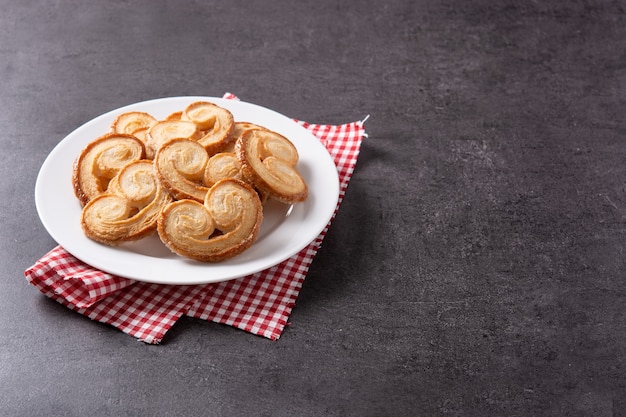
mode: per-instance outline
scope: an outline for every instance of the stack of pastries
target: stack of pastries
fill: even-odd
[[[108,131],[85,146],[74,162],[72,181],[75,194],[82,207],[81,226],[87,238],[111,246],[140,239],[156,232],[163,243],[173,252],[184,257],[206,262],[220,262],[242,253],[257,240],[263,217],[263,206],[268,198],[288,204],[303,202],[309,194],[307,184],[297,169],[298,153],[292,142],[282,135],[257,124],[235,120],[230,111],[211,102],[197,101],[161,120],[145,112],[126,112],[115,118]]]

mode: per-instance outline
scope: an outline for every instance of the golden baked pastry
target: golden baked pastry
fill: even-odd
[[[220,152],[210,157],[207,162],[204,174],[204,184],[210,187],[221,179],[229,178],[233,178],[241,180],[245,180],[241,171],[241,165],[235,152]]]
[[[158,234],[165,245],[176,254],[204,262],[219,262],[236,256],[251,246],[257,239],[263,217],[262,205],[257,194],[250,185],[235,179],[223,179],[209,189],[203,204],[189,199],[176,201],[167,205],[158,220]]]
[[[74,162],[72,180],[74,191],[82,206],[87,204],[90,200],[106,191],[110,180],[127,164],[145,158],[145,148],[143,142],[131,135],[118,133],[108,133],[89,143],[81,152]]]
[[[117,133],[123,133],[133,135],[143,140],[148,129],[158,121],[153,116],[145,112],[133,111],[131,112],[126,112],[119,115],[115,118],[111,125],[111,131]]]
[[[147,133],[149,129],[149,127],[145,127],[134,131],[132,134],[134,136],[141,140],[144,144],[144,146],[147,140]]]
[[[168,115],[164,120],[182,120],[182,111],[177,111]]]
[[[211,155],[220,151],[224,148],[231,139],[231,136],[234,125],[234,117],[230,111],[215,104],[209,102],[199,101],[190,104],[184,109],[181,118],[188,121],[193,122],[202,133],[202,137],[198,138],[199,143],[206,148],[207,152]]]
[[[307,185],[297,169],[298,157],[297,149],[287,138],[262,126],[247,122],[235,122],[231,112],[210,102],[197,101],[159,121],[146,112],[129,112],[118,115],[110,126],[110,132],[88,144],[74,162],[72,179],[75,193],[82,205],[81,227],[88,238],[107,245],[114,245],[142,238],[156,230],[162,242],[176,254],[204,262],[218,262],[234,257],[247,249],[257,240],[263,218],[263,204],[270,196],[286,203],[300,202],[308,197]]]
[[[255,124],[248,122],[235,122],[231,135],[231,139],[219,153],[236,153],[236,146],[238,138],[244,133],[249,130],[256,129],[266,129],[265,127]]]
[[[197,140],[201,135],[195,124],[189,121],[175,120],[161,120],[152,126],[147,132],[146,147],[146,155],[148,159],[153,159],[156,153],[161,146],[172,139],[179,138]]]
[[[254,123],[248,122],[238,121],[240,122],[235,122],[235,125],[233,131],[233,136],[236,140],[237,139],[243,135],[243,133],[244,133],[250,130],[258,129],[265,130],[269,130],[263,126]]]
[[[291,204],[304,201],[308,195],[308,186],[296,168],[299,157],[296,147],[285,137],[275,132],[265,129],[253,129],[245,131],[237,141],[237,155],[241,165],[243,174],[255,187],[282,202]]]
[[[202,203],[209,188],[203,182],[206,167],[209,157],[204,147],[195,141],[187,139],[172,139],[161,147],[157,152],[154,161],[158,179],[175,199],[193,199]]]
[[[153,232],[156,227],[158,218],[163,208],[172,201],[170,195],[161,185],[156,177],[153,163],[149,160],[140,160],[128,164],[112,179],[108,191],[94,198],[83,208],[81,216],[81,225],[86,236],[91,239],[107,245],[114,246],[126,241],[138,240]]]

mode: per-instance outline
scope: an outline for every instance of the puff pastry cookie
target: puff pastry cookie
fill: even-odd
[[[208,189],[219,180],[230,178],[244,180],[239,161],[236,154],[232,152],[220,152],[210,156],[204,147],[197,142],[186,139],[172,139],[160,148],[154,159],[158,179],[175,199],[192,199],[203,202]]]
[[[169,120],[163,120],[156,123],[147,131],[146,146],[146,154],[148,159],[153,159],[155,156],[157,151],[166,143],[171,140],[180,138],[185,139],[196,140],[201,137],[201,133],[197,128],[195,124],[191,122],[182,120],[171,119]]]
[[[308,195],[308,186],[296,168],[299,157],[296,147],[285,137],[275,132],[265,129],[252,129],[245,131],[237,141],[236,151],[244,176],[263,193],[273,197],[282,202],[290,204],[304,201]]]
[[[159,180],[175,199],[193,199],[200,202],[204,201],[208,188],[203,182],[206,167],[209,160],[209,156],[204,147],[195,141],[187,139],[173,139],[160,148],[155,157],[154,162],[157,174]]]
[[[243,121],[235,122],[231,112],[210,102],[198,101],[159,120],[145,112],[128,112],[118,115],[110,125],[109,132],[88,144],[74,162],[72,180],[75,194],[83,207],[80,220],[85,235],[95,241],[111,246],[140,239],[156,231],[164,245],[177,255],[204,262],[218,262],[234,257],[247,249],[257,240],[263,218],[263,203],[271,197],[288,204],[301,202],[308,197],[308,186],[296,168],[299,157],[296,148],[287,138],[260,125]]]
[[[123,113],[116,117],[111,125],[110,131],[117,133],[121,133],[133,135],[141,140],[145,143],[148,129],[157,123],[157,119],[145,112],[133,111]]]
[[[156,178],[153,162],[145,159],[127,164],[112,180],[108,191],[89,201],[82,211],[81,218],[81,225],[87,237],[106,245],[114,246],[126,241],[138,240],[153,232],[156,228],[158,218],[163,208],[172,201],[170,195],[160,184]]]
[[[210,188],[203,203],[188,199],[176,201],[167,205],[158,220],[158,234],[165,245],[176,254],[204,262],[219,262],[236,256],[251,246],[257,239],[263,217],[262,204],[255,190],[248,184],[235,179],[225,179],[218,182]]]
[[[236,122],[233,131],[233,136],[235,140],[242,136],[244,133],[250,130],[260,129],[261,130],[269,130],[263,126],[254,123],[239,121],[241,122]]]
[[[74,192],[82,205],[86,204],[92,199],[106,191],[110,180],[128,163],[145,158],[145,148],[143,142],[130,134],[110,133],[97,138],[86,146],[75,160],[73,168],[72,181]]]
[[[231,136],[234,125],[234,117],[230,111],[215,104],[209,102],[200,101],[189,104],[183,111],[181,117],[182,120],[193,122],[202,133],[198,141],[207,151],[211,155],[220,151],[226,146],[231,139]]]
[[[241,170],[241,165],[235,152],[220,152],[210,157],[207,163],[204,174],[204,184],[211,186],[222,179],[229,178],[233,178],[241,180],[245,180]]]

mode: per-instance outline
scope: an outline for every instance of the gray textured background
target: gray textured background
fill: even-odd
[[[625,416],[626,291],[624,253],[626,238],[626,4],[622,1],[406,0],[348,2],[228,1],[0,1],[0,174],[2,226],[0,230],[0,416]],[[221,96],[225,91],[293,117],[317,123],[345,123],[370,117],[359,163],[342,206],[318,254],[282,339],[273,342],[232,328],[190,319],[181,319],[160,346],[147,346],[112,328],[91,321],[45,298],[25,282],[23,271],[55,245],[37,218],[33,187],[43,159],[64,136],[93,117],[121,106],[152,98],[183,95]]]

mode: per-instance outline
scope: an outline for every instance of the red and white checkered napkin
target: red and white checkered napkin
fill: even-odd
[[[295,303],[311,263],[328,229],[329,223],[321,234],[298,254],[271,268],[246,277],[219,283],[200,285],[165,285],[140,282],[112,275],[96,269],[80,261],[59,246],[52,250],[25,271],[26,279],[48,297],[94,320],[112,325],[146,343],[159,343],[170,328],[183,315],[229,325],[274,340],[279,338]],[[362,140],[366,135],[363,124],[364,120],[342,125],[318,125],[295,120],[315,136],[325,145],[337,166],[340,182],[340,192],[337,210],[343,198],[357,160]],[[224,98],[237,99],[231,93]]]

